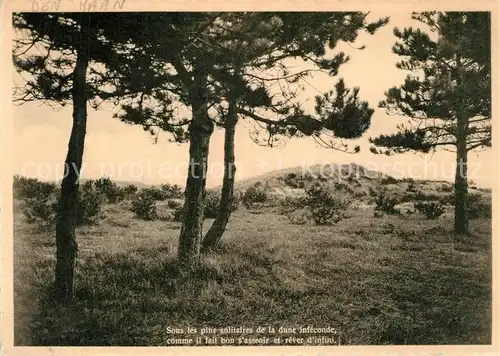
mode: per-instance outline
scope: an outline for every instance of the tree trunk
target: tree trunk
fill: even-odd
[[[208,115],[208,109],[207,100],[205,96],[206,84],[206,76],[199,73],[195,73],[194,89],[189,93],[192,106],[193,118],[189,127],[190,143],[188,172],[186,185],[183,222],[179,239],[178,255],[178,259],[181,265],[188,267],[194,266],[199,259],[204,217],[204,201],[210,137],[213,131],[213,124]]]
[[[232,204],[234,193],[234,185],[236,168],[235,163],[234,140],[237,121],[237,115],[236,100],[233,98],[229,104],[228,116],[225,125],[224,160],[225,164],[224,169],[224,173],[220,202],[216,218],[207,233],[202,244],[202,249],[205,250],[213,248],[218,244],[225,230],[232,211]]]
[[[456,164],[457,162],[455,180],[455,213],[454,230],[456,234],[466,234],[469,230],[467,204],[468,193],[467,170],[467,134],[468,118],[459,118],[457,121],[457,147]]]
[[[67,156],[65,162],[65,169],[61,187],[61,191],[56,228],[56,249],[55,290],[57,300],[63,301],[72,299],[74,290],[74,275],[77,247],[75,229],[78,199],[79,177],[82,163],[86,130],[87,112],[87,100],[86,73],[89,61],[86,50],[78,50],[76,65],[73,74],[73,124],[69,142]]]

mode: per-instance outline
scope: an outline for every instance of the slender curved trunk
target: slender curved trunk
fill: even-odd
[[[87,100],[86,73],[89,61],[86,50],[79,50],[73,75],[73,124],[69,142],[64,174],[61,186],[61,192],[56,225],[56,249],[55,287],[56,299],[61,301],[73,299],[74,287],[74,274],[77,249],[75,230],[78,199],[79,179],[83,156],[87,117]]]
[[[193,117],[192,121],[189,127],[190,143],[188,172],[185,192],[184,215],[179,241],[178,254],[178,259],[181,265],[188,267],[194,266],[199,260],[201,242],[204,217],[204,201],[210,137],[213,131],[213,124],[208,115],[208,107],[207,100],[205,96],[206,84],[206,75],[199,73],[195,73],[194,78],[194,88],[190,93],[190,97],[192,105]]]
[[[237,121],[237,104],[235,99],[230,100],[228,114],[225,126],[224,159],[225,164],[223,182],[221,190],[221,196],[217,215],[206,235],[202,243],[202,250],[205,250],[213,248],[218,244],[225,230],[232,211],[232,204],[234,193],[234,185],[236,168],[235,163],[234,140]]]
[[[454,230],[456,234],[467,234],[469,230],[468,215],[467,207],[468,193],[467,170],[467,136],[468,117],[463,117],[458,119],[457,124],[457,146],[455,184],[455,203]]]

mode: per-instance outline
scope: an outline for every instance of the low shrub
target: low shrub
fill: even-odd
[[[410,182],[407,187],[407,192],[415,192],[413,193],[417,192],[417,188],[415,183],[414,182]]]
[[[335,196],[326,188],[319,184],[314,184],[306,189],[307,196],[306,201],[311,213],[311,216],[316,225],[327,225],[339,222],[341,220],[345,217],[346,210],[350,204],[350,200]]]
[[[97,223],[102,217],[101,212],[102,206],[106,198],[100,190],[93,181],[87,181],[80,187],[79,192],[78,206],[77,221],[77,225],[89,225]]]
[[[26,201],[27,205],[23,212],[27,222],[31,224],[36,224],[39,231],[43,231],[47,230],[51,227],[54,227],[56,221],[58,204],[55,195],[50,197],[44,198],[40,197],[36,198],[28,198]]]
[[[343,191],[350,193],[353,193],[353,189],[347,184],[343,182],[336,182],[335,185],[334,184],[336,190]]]
[[[376,189],[370,186],[369,188],[368,186],[369,195],[372,197],[376,197],[379,193],[380,192]]]
[[[442,215],[445,211],[445,209],[442,203],[438,201],[419,201],[414,203],[415,210],[422,214],[428,219],[435,219]]]
[[[292,188],[300,188],[300,182],[299,178],[296,173],[288,173],[283,179],[284,183],[288,186]]]
[[[484,197],[479,193],[468,193],[467,204],[468,217],[472,220],[480,218],[491,218],[492,214],[492,206],[491,199]],[[451,193],[441,197],[439,200],[442,204],[448,205],[455,206],[455,194]]]
[[[267,201],[267,194],[265,190],[259,186],[255,185],[246,189],[246,190],[243,195],[242,200],[243,204],[247,207],[251,207],[254,203],[263,203]]]
[[[379,192],[378,192],[374,198],[374,202],[376,206],[375,209],[377,211],[381,211],[388,214],[397,214],[399,210],[395,209],[395,207],[399,202],[397,198],[393,196],[390,195],[387,191],[383,190]]]
[[[172,209],[176,209],[180,208],[183,204],[183,200],[181,199],[169,199],[168,201],[167,199],[167,204],[168,208]]]
[[[156,207],[156,201],[153,195],[147,190],[145,189],[141,191],[141,193],[136,195],[132,201],[131,211],[134,212],[136,217],[143,220],[154,220],[158,219],[158,215]]]
[[[53,183],[39,181],[38,179],[34,178],[29,178],[18,175],[13,177],[13,193],[15,197],[22,199],[42,199],[47,198],[55,192],[58,187]]]
[[[220,193],[212,191],[208,191],[205,197],[204,218],[216,218],[219,210],[220,198]],[[238,197],[234,194],[231,204],[231,211],[233,212],[238,209],[239,202]]]
[[[145,188],[141,189],[140,194],[143,195],[147,195],[152,199],[155,201],[161,201],[167,199],[168,197],[167,195],[168,193],[160,188],[154,187],[147,187],[149,188]]]
[[[79,187],[78,193],[76,221],[75,222],[77,226],[95,224],[102,218],[101,211],[105,198],[100,189],[95,186],[95,181],[88,181]],[[53,193],[48,196],[39,195],[34,198],[27,198],[27,207],[23,212],[26,218],[29,223],[35,223],[41,227],[46,228],[55,224],[59,207],[60,195],[60,189],[55,189]]]
[[[115,183],[108,177],[101,177],[95,181],[95,185],[102,193],[105,197],[108,202],[113,204],[121,201],[125,199],[126,195],[124,189]]]
[[[395,184],[399,182],[399,180],[391,176],[387,176],[381,179],[381,184],[384,185]]]
[[[296,197],[286,196],[285,198],[281,199],[279,203],[281,208],[280,210],[281,214],[287,214],[304,207],[307,206],[307,202],[306,197]]]
[[[353,193],[353,197],[359,200],[360,200],[366,197],[367,193],[364,191],[354,191]]]
[[[490,199],[484,198],[481,194],[477,193],[469,193],[467,204],[467,208],[468,214],[469,219],[473,220],[481,218],[492,218],[492,204]]]
[[[173,185],[167,183],[165,184],[161,184],[160,188],[163,192],[163,199],[179,199],[183,198],[183,194],[184,194],[180,186],[179,186],[175,184]]]
[[[447,184],[442,184],[438,187],[438,191],[443,192],[450,193],[448,192],[453,192],[454,188],[453,185]]]
[[[138,192],[138,188],[136,185],[132,184],[128,184],[122,188],[124,193],[126,197],[130,197],[137,193]]]

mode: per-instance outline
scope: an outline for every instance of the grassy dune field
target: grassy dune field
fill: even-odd
[[[166,331],[171,327],[208,327],[241,326],[255,328],[262,326],[293,326],[336,327],[342,345],[409,344],[487,344],[491,342],[491,220],[482,218],[471,221],[472,236],[465,239],[454,238],[452,214],[450,210],[435,220],[427,220],[418,215],[389,215],[374,217],[373,206],[360,204],[350,209],[347,218],[332,226],[302,225],[293,224],[275,208],[248,209],[240,206],[233,214],[219,250],[207,254],[193,277],[184,276],[177,268],[175,262],[180,223],[171,221],[145,221],[137,219],[129,209],[130,201],[104,205],[104,218],[97,225],[78,227],[79,252],[76,269],[76,299],[71,306],[56,308],[51,301],[49,291],[52,284],[55,261],[55,244],[53,231],[37,232],[33,226],[25,222],[21,213],[24,202],[16,199],[14,221],[15,345],[81,345],[156,346],[169,345],[171,334]],[[205,220],[207,229],[213,220]]]

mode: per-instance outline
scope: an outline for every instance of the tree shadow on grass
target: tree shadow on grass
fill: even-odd
[[[174,325],[176,320],[189,320],[197,315],[192,315],[194,299],[208,283],[220,281],[221,277],[216,269],[202,264],[192,271],[187,272],[180,268],[176,260],[168,256],[164,258],[151,250],[151,255],[141,254],[116,254],[100,253],[80,263],[77,273],[74,301],[62,306],[54,303],[52,286],[46,284],[41,291],[40,306],[31,331],[33,345],[44,345],[73,346],[80,345],[93,346],[102,345],[149,345],[144,336],[154,331],[148,329],[158,325]]]

